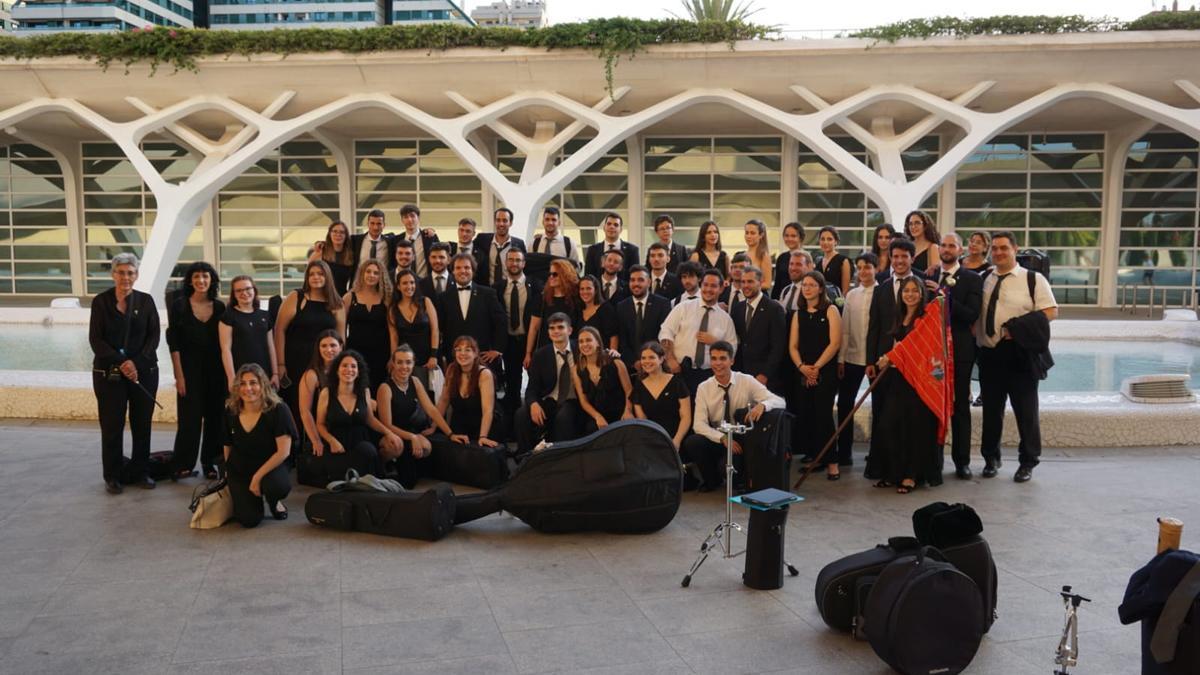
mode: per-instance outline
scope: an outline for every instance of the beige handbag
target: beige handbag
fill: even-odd
[[[233,518],[233,510],[231,494],[225,479],[198,488],[189,507],[192,513],[190,527],[194,529],[212,529],[220,527]]]

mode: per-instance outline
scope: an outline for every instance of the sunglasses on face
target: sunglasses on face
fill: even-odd
[[[549,277],[553,278],[557,278],[559,275],[559,273],[555,272],[551,272],[549,275]]]

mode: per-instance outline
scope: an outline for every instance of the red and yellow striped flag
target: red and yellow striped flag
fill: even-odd
[[[917,319],[912,331],[887,354],[888,361],[900,371],[938,420],[937,443],[944,443],[947,429],[954,405],[954,382],[953,347],[951,335],[945,329],[943,321],[944,297],[940,296],[926,305],[924,315]]]

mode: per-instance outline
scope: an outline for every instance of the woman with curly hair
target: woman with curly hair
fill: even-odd
[[[386,380],[389,355],[388,312],[392,291],[386,270],[378,260],[370,259],[361,263],[350,291],[342,299],[346,308],[347,348],[357,351],[365,358],[369,376],[373,389]]]
[[[376,404],[372,397],[363,357],[355,351],[347,350],[337,355],[330,364],[327,376],[330,385],[321,390],[317,402],[317,430],[326,446],[323,450],[315,447],[313,453],[318,459],[327,478],[331,481],[343,478],[349,469],[354,469],[361,475],[372,474],[383,478],[383,473],[379,450],[372,441],[372,432],[382,435],[381,444],[388,453],[399,454],[403,446],[400,438],[380,422],[376,415]]]
[[[931,217],[925,212],[917,210],[911,212],[906,216],[904,230],[906,235],[913,241],[917,251],[912,262],[912,268],[923,274],[932,266],[940,264],[939,249],[940,235]]]
[[[549,336],[545,320],[552,315],[561,312],[569,317],[573,326],[581,325],[582,302],[579,297],[579,279],[576,269],[567,259],[556,259],[550,262],[550,270],[543,292],[541,315],[531,317],[527,340],[525,357],[523,366],[528,369],[535,349],[549,343]]]
[[[182,287],[169,308],[166,336],[174,372],[177,400],[178,420],[171,477],[175,480],[192,477],[198,453],[206,479],[216,479],[221,445],[222,409],[228,390],[222,359],[218,327],[226,308],[219,298],[219,278],[217,272],[208,262],[193,262],[184,273]]]
[[[291,483],[286,462],[298,433],[289,410],[279,397],[263,369],[257,363],[248,363],[241,366],[236,372],[225,413],[224,442],[223,453],[235,520],[248,529],[262,522],[264,499],[268,510],[275,520],[285,520],[289,513],[281,501],[290,493]]]
[[[490,438],[497,421],[496,416],[498,409],[495,404],[495,380],[491,371],[481,362],[478,344],[471,336],[459,336],[452,345],[452,360],[447,368],[445,385],[438,402],[438,412],[447,419],[452,433],[449,439],[456,443],[486,447],[495,447],[499,444]]]

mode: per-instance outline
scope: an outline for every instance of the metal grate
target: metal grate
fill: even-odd
[[[1139,403],[1184,403],[1196,401],[1196,396],[1187,385],[1190,378],[1189,374],[1170,374],[1166,375],[1151,375],[1132,377],[1122,382],[1122,394],[1131,401]]]

